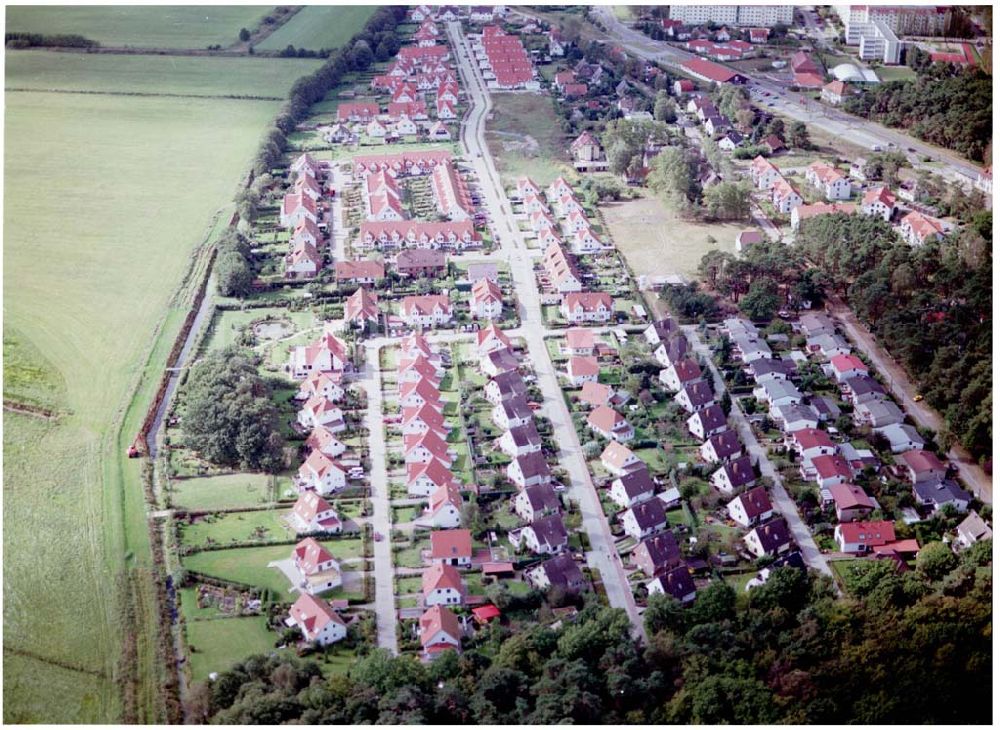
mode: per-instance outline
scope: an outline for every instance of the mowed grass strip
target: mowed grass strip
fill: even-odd
[[[32,50],[7,52],[5,56],[5,89],[16,89],[82,91],[120,93],[239,97],[247,96],[283,99],[292,81],[311,72],[323,62],[317,59],[276,59],[262,58],[79,54]]]
[[[275,643],[280,639],[276,633],[269,631],[263,615],[209,620],[187,620],[185,629],[188,646],[192,648],[188,655],[193,681],[203,681],[213,672],[223,672],[236,663],[254,654],[269,654],[275,651]]]
[[[227,46],[238,41],[238,34],[242,27],[253,29],[270,8],[266,6],[238,5],[224,6],[65,6],[8,6],[6,13],[6,32],[26,32],[50,34],[78,34],[107,46],[128,46],[144,48],[174,48],[199,49],[218,44]]]
[[[289,509],[219,514],[195,518],[195,523],[182,522],[180,528],[182,544],[192,546],[203,546],[209,544],[224,545],[233,542],[242,542],[257,540],[261,542],[294,539],[295,533],[284,523],[284,518],[290,513]]]
[[[360,31],[378,6],[351,5],[349,6],[306,6],[257,46],[263,50],[281,50],[290,45],[299,48],[314,50],[339,48],[349,41],[354,34]]]
[[[65,394],[65,383],[59,371],[54,368],[31,343],[32,342],[9,327],[3,331],[3,398],[24,406],[56,410],[62,405]]]
[[[213,510],[251,507],[264,504],[270,501],[269,477],[264,474],[239,473],[208,477],[198,477],[171,481],[173,507],[191,510]]]

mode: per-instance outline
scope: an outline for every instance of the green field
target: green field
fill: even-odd
[[[310,73],[322,62],[316,59],[276,59],[258,58],[79,54],[45,51],[16,51],[5,54],[6,74],[4,87],[9,89],[56,90],[203,96],[251,96],[283,99],[292,80]]]
[[[263,541],[270,541],[294,539],[296,533],[285,525],[284,518],[290,513],[289,509],[230,513],[200,518],[193,524],[183,523],[181,527],[181,540],[184,545],[201,546],[207,544],[210,540],[217,544],[225,544],[235,541],[240,542],[258,539],[263,530]]]
[[[128,46],[146,48],[202,48],[217,44],[227,46],[238,41],[239,30],[243,27],[252,29],[270,8],[266,6],[241,5],[223,6],[8,6],[6,14],[6,32],[29,32],[51,34],[78,34],[107,46]]]
[[[186,636],[188,645],[196,650],[187,652],[192,678],[196,682],[206,679],[210,673],[223,671],[252,654],[268,654],[276,650],[275,645],[279,638],[278,634],[268,630],[264,616],[248,616],[209,620],[188,620],[186,624]]]
[[[257,309],[246,311],[223,310],[217,311],[212,321],[210,333],[204,342],[203,347],[206,351],[212,349],[219,349],[234,343],[241,329],[250,323],[268,316],[278,318],[282,321],[290,321],[297,330],[306,330],[316,325],[316,319],[311,311],[301,311],[291,312],[286,308],[274,308],[272,309]],[[266,347],[268,343],[261,341],[258,346]]]
[[[174,507],[192,510],[214,510],[256,506],[270,501],[269,477],[263,474],[239,473],[208,477],[202,477],[172,481],[172,503]]]
[[[304,48],[314,50],[338,48],[348,41],[356,33],[360,31],[377,6],[350,5],[352,6],[307,6],[257,46],[263,50],[281,50],[290,44],[297,48]]]
[[[5,364],[15,376],[16,395],[53,402],[64,415],[56,422],[6,414],[4,437],[4,597],[5,669],[19,680],[4,687],[4,720],[26,722],[71,721],[112,722],[123,717],[118,655],[123,641],[153,633],[150,615],[138,615],[139,625],[125,631],[117,587],[129,569],[149,567],[149,551],[138,462],[124,460],[124,446],[135,432],[185,311],[183,301],[170,302],[195,249],[230,201],[262,132],[279,107],[277,102],[12,92],[6,98],[5,156],[4,335]],[[151,641],[139,646],[137,720],[154,721],[158,697]],[[166,73],[146,80],[147,93],[177,89]],[[219,73],[210,58],[204,61],[201,90]],[[150,585],[137,574],[135,588],[148,606]],[[136,407],[128,407],[134,386],[145,376]],[[164,331],[146,362],[159,323]],[[95,71],[93,88],[108,87]],[[269,80],[264,89],[268,95],[280,90]],[[253,84],[243,83],[240,93],[253,94]],[[59,703],[39,687],[56,689]],[[115,425],[124,417],[121,442]]]
[[[487,140],[502,177],[509,183],[524,175],[531,176],[538,185],[546,186],[558,176],[572,171],[567,152],[570,141],[566,139],[549,97],[532,94],[500,94],[493,94],[494,105],[492,116],[487,125]]]

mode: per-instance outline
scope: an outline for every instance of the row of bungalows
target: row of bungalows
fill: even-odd
[[[731,427],[708,382],[703,377],[701,369],[690,353],[687,340],[670,318],[651,324],[644,333],[658,362],[665,366],[660,375],[661,382],[676,393],[675,400],[690,414],[686,427],[697,438],[703,440],[698,455],[704,462],[718,466],[709,479],[714,487],[724,494],[736,494],[727,506],[730,516],[744,528],[752,528],[744,537],[745,547],[756,557],[773,556],[789,551],[793,544],[787,524],[780,516],[775,516],[765,489],[756,486],[757,474],[751,457],[744,453],[743,444],[736,430]],[[746,363],[771,356],[765,342],[761,346],[753,336],[752,325],[741,320],[726,320],[724,327],[733,345],[734,354]]]
[[[344,376],[354,370],[347,344],[332,332],[328,325],[320,338],[309,344],[295,347],[291,350],[286,370],[292,378],[301,381],[295,398],[304,402],[297,414],[297,427],[310,433],[304,444],[307,455],[297,473],[296,486],[301,494],[310,491],[324,496],[346,488],[348,478],[358,478],[362,476],[358,460],[346,454],[347,448],[337,436],[348,429],[340,403],[345,395]]]
[[[289,250],[284,259],[285,277],[291,279],[314,279],[324,267],[324,258],[321,252],[325,237],[323,231],[326,227],[322,211],[322,201],[325,194],[330,192],[327,187],[327,169],[305,152],[293,162],[290,168],[295,180],[283,198],[279,214],[279,224],[291,230]]]
[[[361,248],[391,251],[408,248],[453,250],[458,251],[480,247],[482,240],[470,219],[467,218],[453,221],[365,221],[361,223],[358,244]]]
[[[795,207],[802,205],[804,201],[801,196],[785,178],[774,164],[762,156],[758,156],[753,161],[750,168],[751,179],[756,189],[769,191],[770,200],[775,209],[782,214],[789,215]]]
[[[599,253],[606,249],[606,244],[598,238],[589,221],[583,206],[578,199],[572,187],[561,175],[546,189],[546,197],[552,204],[556,212],[560,216],[563,235],[570,241],[570,249],[573,254],[582,255]]]
[[[500,26],[486,25],[479,36],[475,37],[473,48],[485,80],[490,88],[509,90],[514,89],[527,89],[536,90],[541,87],[535,76],[535,69],[519,37],[505,32]]]

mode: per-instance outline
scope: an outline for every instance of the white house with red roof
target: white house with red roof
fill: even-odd
[[[469,192],[465,182],[451,163],[438,165],[432,173],[431,184],[439,213],[451,220],[467,220],[472,216],[474,209]]]
[[[837,447],[826,432],[815,428],[807,428],[791,432],[786,439],[786,443],[795,450],[799,457],[805,461],[810,461],[818,456],[838,454]]]
[[[308,345],[295,347],[291,350],[287,369],[293,379],[302,379],[318,373],[342,372],[350,366],[349,352],[346,343],[338,337],[330,332],[325,332],[320,338]]]
[[[838,383],[842,383],[851,378],[865,376],[869,375],[869,369],[861,359],[855,355],[851,354],[845,355],[841,353],[832,357],[829,366],[833,376]]]
[[[344,323],[362,328],[369,324],[377,325],[381,314],[379,306],[377,293],[370,291],[361,286],[345,301],[344,314]]]
[[[419,407],[425,404],[430,404],[436,409],[440,411],[442,406],[440,392],[433,384],[426,380],[404,382],[400,387],[399,404],[401,408]]]
[[[406,464],[417,463],[428,463],[433,460],[437,460],[449,469],[455,458],[455,454],[444,440],[434,432],[428,431],[427,433],[416,435],[409,435],[404,437],[404,460]]]
[[[502,316],[503,304],[503,296],[499,285],[487,278],[482,278],[475,282],[472,287],[469,303],[471,315],[478,319],[498,319]]]
[[[603,323],[607,322],[611,319],[613,312],[613,301],[610,295],[604,292],[569,292],[563,297],[563,301],[560,307],[560,312],[567,321],[574,323],[594,322]]]
[[[280,225],[285,228],[295,228],[300,222],[307,220],[318,225],[317,203],[309,195],[297,193],[287,193],[283,199],[279,219]]]
[[[886,221],[890,221],[896,210],[896,198],[886,186],[880,186],[867,190],[863,197],[860,210],[864,215],[879,217]]]
[[[296,396],[297,400],[307,400],[317,395],[329,401],[336,402],[343,399],[345,392],[340,383],[341,379],[339,372],[320,372],[309,376],[300,385],[300,389]]]
[[[588,415],[587,424],[591,430],[607,439],[621,443],[625,443],[633,439],[635,435],[634,429],[624,416],[609,406],[605,405],[596,408]]]
[[[604,243],[597,237],[592,228],[588,225],[577,229],[573,234],[571,241],[571,249],[574,254],[583,255],[598,253],[604,250]]]
[[[770,189],[773,183],[783,178],[777,167],[767,159],[761,156],[757,156],[752,162],[750,167],[751,179],[758,190],[765,190]]]
[[[334,589],[342,585],[343,577],[338,563],[328,549],[313,538],[309,536],[297,544],[292,551],[292,558],[294,566],[298,573],[298,580],[295,586],[300,592],[315,595]]]
[[[332,431],[325,427],[318,427],[313,429],[305,442],[305,448],[311,451],[316,449],[332,460],[334,460],[341,455],[346,452],[347,448],[335,435]]]
[[[831,485],[828,489],[839,522],[850,522],[865,518],[876,509],[877,505],[871,497],[859,486],[845,482]]]
[[[289,522],[298,534],[304,534],[321,532],[340,533],[344,527],[336,512],[324,498],[315,492],[308,491],[301,494],[295,504],[289,516]]]
[[[941,220],[911,210],[902,220],[900,227],[900,232],[904,239],[912,246],[921,245],[929,240],[941,239],[945,234],[946,230]]]
[[[316,643],[321,646],[328,646],[344,639],[347,635],[347,627],[345,623],[328,602],[319,599],[308,593],[302,593],[290,609],[289,620],[301,630],[305,642]]]
[[[806,171],[805,178],[810,184],[819,189],[827,200],[845,200],[851,197],[851,185],[849,179],[838,169],[822,161],[816,161],[809,165]]]
[[[844,482],[851,482],[854,476],[853,471],[848,463],[840,454],[835,455],[825,455],[817,457],[812,460],[812,467],[815,472],[817,485],[821,489],[828,488],[834,484]]]
[[[797,206],[802,205],[803,201],[802,197],[788,181],[782,178],[772,183],[771,188],[771,201],[776,210],[783,214],[790,214],[793,209]]]
[[[701,379],[702,375],[700,366],[690,357],[684,356],[676,362],[662,369],[659,374],[659,379],[668,390],[675,392],[682,390],[685,385]]]
[[[380,222],[366,221],[361,223],[358,243],[366,248],[387,249],[417,248],[422,249],[452,249],[461,250],[481,243],[481,238],[475,230],[473,222],[469,219],[453,221],[423,221],[409,220],[398,222]]]
[[[401,389],[403,384],[409,382],[417,382],[421,380],[426,380],[439,389],[441,379],[444,374],[444,369],[436,362],[421,353],[412,358],[401,358],[397,366],[397,389]]]
[[[839,524],[834,531],[834,537],[840,548],[840,552],[862,554],[890,544],[896,542],[895,530],[892,521],[876,521],[874,522],[853,522]]]
[[[462,523],[462,499],[457,484],[451,483],[438,487],[429,497],[429,503],[423,514],[418,518],[417,523],[422,527],[431,527],[441,529],[447,529],[460,527]]]
[[[580,387],[589,382],[597,382],[600,372],[600,368],[596,357],[590,356],[571,356],[568,361],[567,368],[567,377],[570,383],[574,387]]]
[[[440,563],[436,563],[424,569],[421,580],[423,603],[425,607],[453,605],[459,605],[463,603],[465,598],[465,590],[460,573],[455,567]]]
[[[419,621],[421,645],[425,656],[434,657],[447,650],[461,651],[462,632],[457,616],[447,608],[436,604],[423,613]]]
[[[510,348],[511,344],[508,336],[494,323],[490,322],[487,326],[480,329],[477,333],[477,350],[480,355],[484,355],[495,350]]]
[[[602,466],[612,475],[620,476],[634,470],[645,468],[645,464],[633,451],[623,444],[611,441],[605,448],[600,457]]]
[[[446,488],[453,485],[458,485],[449,467],[435,458],[425,463],[415,462],[406,465],[407,475],[407,492],[412,496],[429,497],[441,488]]]
[[[323,237],[321,232],[315,222],[305,217],[297,223],[293,230],[290,240],[290,245],[294,246],[300,243],[307,243],[316,247],[321,242]]]
[[[431,564],[438,563],[459,567],[471,567],[473,553],[471,531],[466,529],[433,530],[430,535],[431,545],[430,558]]]
[[[851,93],[851,87],[845,82],[839,80],[835,80],[826,84],[821,91],[821,97],[823,101],[835,105],[841,104]]]
[[[297,413],[297,423],[304,429],[311,429],[322,426],[335,433],[339,433],[347,429],[342,410],[334,403],[319,395],[311,396]]]
[[[380,110],[378,103],[374,102],[352,102],[339,104],[337,110],[337,121],[342,122],[354,122],[367,123],[379,116]]]
[[[452,321],[452,306],[448,295],[414,295],[404,297],[401,307],[401,318],[412,327],[432,328],[449,325]]]
[[[315,448],[299,468],[298,473],[298,485],[299,491],[313,490],[322,495],[327,495],[342,489],[346,486],[347,476],[346,469],[340,464]]]

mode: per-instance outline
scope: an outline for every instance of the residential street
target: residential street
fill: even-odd
[[[945,426],[939,413],[924,402],[914,402],[918,391],[906,372],[876,341],[870,332],[857,318],[847,305],[836,295],[828,294],[828,310],[843,328],[858,349],[868,357],[874,367],[888,379],[890,389],[905,411],[920,426],[938,432]],[[958,468],[961,478],[979,499],[988,504],[992,504],[992,480],[965,449],[957,445],[948,452],[948,457]]]
[[[645,641],[645,631],[622,564],[616,553],[613,539],[593,482],[543,338],[544,330],[541,305],[533,270],[533,259],[514,218],[485,141],[485,121],[491,102],[482,80],[470,62],[470,50],[463,37],[458,23],[449,23],[448,31],[465,87],[469,94],[472,108],[462,127],[462,141],[479,173],[484,201],[497,232],[506,232],[497,238],[501,249],[508,252],[512,278],[522,318],[521,331],[543,395],[542,414],[552,422],[556,441],[560,446],[560,461],[570,478],[569,497],[579,505],[591,548],[587,556],[589,566],[599,572],[610,606],[626,609],[636,634]]]
[[[785,519],[798,545],[804,560],[808,566],[833,578],[833,574],[825,558],[816,545],[808,528],[802,520],[795,504],[784,487],[781,476],[769,461],[766,450],[759,442],[748,420],[734,398],[731,414],[745,448],[759,467],[762,478],[773,480],[774,486],[768,490],[773,504]],[[694,351],[706,361],[713,375],[715,393],[723,393],[726,388],[720,372],[712,359],[712,353],[699,335],[697,326],[685,324],[682,328]]]
[[[382,410],[382,395],[379,359],[381,346],[376,340],[365,343],[366,374],[365,379],[357,382],[366,389],[368,401],[365,420],[369,435],[369,456],[371,464],[370,478],[373,513],[371,522],[373,531],[383,538],[374,542],[375,609],[378,639],[378,646],[387,649],[394,654],[398,654],[397,627],[393,579],[394,575],[391,542],[390,497],[386,465],[386,449]]]

